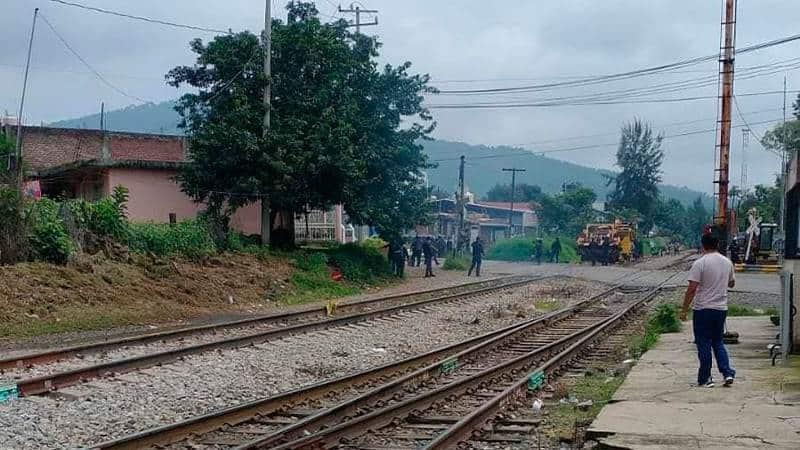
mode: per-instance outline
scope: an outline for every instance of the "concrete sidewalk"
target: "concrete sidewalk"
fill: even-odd
[[[606,448],[662,449],[687,448],[753,449],[758,448],[783,449],[800,449],[800,358],[792,358],[790,367],[772,367],[766,346],[774,340],[778,328],[771,324],[768,317],[729,318],[728,328],[740,333],[740,344],[727,346],[738,376],[732,388],[721,387],[722,378],[715,366],[712,374],[718,383],[716,388],[702,388],[693,386],[698,365],[695,346],[692,342],[691,323],[685,323],[681,333],[663,335],[655,348],[647,352],[633,369],[610,403],[602,410],[589,429],[589,435]]]

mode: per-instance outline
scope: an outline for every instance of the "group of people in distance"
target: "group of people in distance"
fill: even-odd
[[[439,265],[438,257],[453,249],[452,242],[446,240],[442,237],[422,236],[416,235],[407,247],[402,237],[393,238],[384,248],[388,248],[388,258],[395,276],[403,277],[406,264],[412,267],[419,267],[424,261],[425,269],[425,277],[435,277],[433,270],[433,265]],[[479,235],[470,245],[472,260],[467,276],[480,276],[482,261],[485,251],[485,243]],[[562,246],[560,239],[556,237],[550,246],[548,258],[549,262],[559,263]],[[541,238],[535,240],[533,259],[540,265],[544,254],[544,244]]]
[[[415,267],[419,267],[424,260],[425,267],[425,277],[435,277],[433,270],[433,264],[439,265],[438,256],[443,254],[447,251],[448,245],[447,241],[440,236],[434,239],[432,236],[423,237],[416,235],[410,245],[410,256],[403,239],[399,237],[390,241],[387,245],[388,249],[388,257],[391,264],[394,275],[401,277],[404,275],[404,270],[406,263],[410,266]]]
[[[562,249],[560,238],[556,237],[550,247],[550,249],[548,261],[552,263],[559,263],[560,254]],[[542,238],[537,238],[534,242],[534,248],[532,258],[537,264],[541,264],[544,253],[544,244]]]

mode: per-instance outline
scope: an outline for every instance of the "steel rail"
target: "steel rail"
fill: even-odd
[[[653,298],[659,292],[660,284],[641,299],[627,307],[623,311],[588,326],[576,332],[540,347],[528,353],[503,362],[472,375],[467,376],[423,394],[371,412],[364,415],[294,440],[278,446],[274,446],[256,441],[237,447],[236,450],[270,448],[284,450],[302,448],[324,448],[337,445],[340,439],[362,431],[377,429],[390,424],[398,417],[403,417],[412,413],[429,407],[435,402],[445,400],[455,395],[461,395],[473,386],[483,384],[491,385],[493,380],[506,374],[525,369],[534,360],[577,339],[580,345],[573,345],[558,353],[570,352],[575,348],[580,348],[589,340],[582,337],[589,335],[596,336],[595,330],[604,329],[611,324],[617,323],[619,319],[636,307]]]
[[[266,448],[282,441],[288,441],[299,438],[309,431],[337,425],[342,417],[355,417],[364,405],[382,401],[408,389],[412,389],[429,379],[435,378],[443,372],[445,364],[455,362],[487,352],[493,348],[545,327],[556,324],[565,319],[576,314],[588,305],[601,300],[617,291],[618,287],[614,286],[574,305],[550,313],[540,318],[518,326],[499,335],[482,341],[457,353],[373,389],[363,394],[329,408],[320,411],[295,423],[265,435],[258,439],[238,448],[243,449]]]
[[[588,302],[599,299],[622,287],[620,283],[578,304],[549,313],[544,316],[526,320],[491,332],[396,362],[332,380],[297,389],[271,397],[260,399],[188,419],[180,422],[151,429],[99,444],[92,448],[103,449],[136,449],[151,446],[164,446],[178,442],[191,435],[201,435],[228,426],[233,426],[273,412],[282,407],[301,401],[312,401],[323,397],[330,393],[367,381],[400,375],[428,364],[438,367],[443,360],[483,342],[493,340],[523,328],[547,324]],[[286,429],[287,433],[292,430]]]
[[[186,356],[213,350],[237,348],[258,344],[292,335],[360,322],[370,319],[387,316],[433,304],[440,304],[458,300],[464,300],[471,297],[505,289],[512,288],[538,281],[543,278],[530,278],[522,280],[462,293],[451,294],[401,305],[320,321],[305,323],[244,336],[235,337],[159,352],[121,359],[18,381],[16,386],[21,396],[27,396],[39,394],[107,375],[127,372],[173,361]]]
[[[677,276],[677,272],[657,286],[643,298],[633,303],[614,315],[564,350],[518,380],[512,385],[492,398],[479,408],[457,422],[423,448],[430,450],[437,450],[457,448],[458,444],[467,440],[473,435],[473,431],[481,428],[484,424],[492,419],[507,405],[525,397],[529,389],[529,380],[537,374],[544,374],[544,381],[550,376],[555,374],[564,363],[572,359],[582,352],[586,350],[586,346],[592,342],[604,332],[616,325],[625,317],[656,296],[671,278]]]
[[[51,363],[85,354],[96,353],[132,345],[142,345],[170,339],[178,339],[193,335],[213,333],[221,330],[242,328],[251,326],[292,321],[315,317],[323,318],[328,316],[326,306],[317,306],[297,311],[262,315],[254,317],[229,321],[213,324],[185,327],[173,330],[148,333],[85,344],[76,345],[60,348],[25,354],[13,357],[0,359],[0,370],[29,367],[39,364]],[[441,288],[428,289],[407,293],[401,293],[353,302],[342,303],[336,306],[339,312],[355,312],[382,303],[468,287],[517,278],[513,276],[491,278],[486,280]]]
[[[554,316],[561,311],[555,311],[544,316],[518,323],[419,355],[354,374],[318,383],[266,398],[256,400],[192,418],[177,423],[155,428],[114,440],[105,442],[92,447],[98,449],[134,449],[157,445],[160,446],[172,444],[190,435],[202,434],[227,425],[235,425],[259,415],[267,414],[281,407],[301,400],[305,401],[321,398],[331,392],[373,379],[381,378],[403,372],[429,362],[441,360],[477,343],[514,330],[529,323],[540,322]]]

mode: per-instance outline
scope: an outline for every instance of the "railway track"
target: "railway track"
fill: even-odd
[[[44,393],[99,377],[118,374],[166,363],[191,355],[210,351],[243,347],[299,334],[371,320],[395,317],[409,311],[422,311],[436,306],[469,300],[516,288],[544,278],[523,277],[498,278],[470,284],[389,296],[338,305],[332,318],[325,306],[296,312],[271,315],[213,325],[194,327],[42,352],[7,359],[0,361],[0,371],[10,371],[68,360],[67,370],[60,370],[16,381],[15,385],[20,397]],[[99,355],[97,364],[84,364],[84,358],[94,354]],[[241,334],[226,337],[224,332],[252,327]],[[117,358],[107,356],[115,352],[135,354]],[[186,339],[200,338],[200,343],[186,344]],[[166,351],[163,346],[173,346]]]
[[[255,446],[246,448],[267,448],[302,436],[313,431],[338,425],[343,420],[362,416],[384,404],[398,402],[417,387],[435,381],[446,382],[478,365],[483,361],[495,360],[525,352],[542,344],[542,336],[560,336],[575,327],[599,322],[610,315],[600,301],[614,302],[614,298],[626,295],[618,293],[620,284],[570,307],[499,330],[382,367],[219,411],[182,422],[154,429],[101,444],[96,447],[106,449],[147,448],[235,448],[244,444]]]
[[[349,402],[309,416],[301,426],[289,427],[261,436],[234,448],[239,449],[274,448],[278,449],[323,448],[352,449],[455,448],[478,432],[507,405],[541,386],[546,378],[554,376],[564,366],[587,352],[604,334],[618,326],[622,320],[658,293],[657,288],[616,295],[617,299],[606,299],[606,306],[589,305],[563,318],[541,332],[525,333],[518,329],[507,336],[516,334],[516,339],[497,345],[485,346],[482,351],[443,361],[439,367],[439,377],[407,376],[403,382],[394,382],[392,387],[382,386]],[[530,429],[531,423],[514,419],[505,419],[494,429],[514,432]]]

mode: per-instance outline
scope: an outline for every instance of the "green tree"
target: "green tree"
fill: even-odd
[[[780,207],[780,198],[783,190],[781,186],[780,179],[776,179],[774,186],[764,185],[756,185],[753,190],[745,193],[739,206],[741,226],[748,226],[747,213],[753,207],[757,210],[758,215],[764,223],[776,223],[779,221]]]
[[[662,233],[671,237],[679,238],[686,242],[690,242],[691,238],[687,221],[687,210],[681,202],[675,199],[666,199],[662,197],[659,199],[657,208],[655,210],[653,217],[654,224],[659,228]]]
[[[797,151],[800,146],[800,120],[787,121],[785,125],[782,123],[775,126],[764,134],[761,143],[765,149],[770,150],[780,155],[784,150],[790,155]]]
[[[686,218],[688,243],[695,247],[699,246],[700,240],[704,225],[711,223],[712,218],[710,213],[703,203],[702,198],[698,196],[686,212]]]
[[[638,211],[642,216],[643,231],[649,230],[653,223],[653,214],[658,203],[659,195],[659,190],[658,186],[662,180],[661,175],[661,166],[664,155],[661,145],[663,138],[660,134],[654,134],[650,125],[636,118],[633,122],[625,124],[621,130],[621,138],[617,153],[617,164],[621,169],[617,176],[609,180],[609,184],[614,183],[614,188],[609,197],[612,209],[626,208]]]
[[[534,202],[539,202],[543,195],[542,189],[536,185],[530,185],[526,183],[520,183],[515,186],[514,199],[517,202],[523,203]],[[498,202],[511,202],[511,184],[500,184],[498,183],[487,192],[486,199],[487,201]]]
[[[577,235],[586,223],[592,222],[596,216],[592,206],[598,197],[591,189],[579,186],[575,189],[553,195],[545,195],[541,197],[539,212],[542,227],[546,230],[558,233],[565,233],[571,235]]]
[[[426,217],[426,195],[421,172],[428,165],[419,142],[433,130],[432,117],[422,105],[424,93],[436,91],[428,86],[429,76],[409,74],[410,63],[379,68],[376,60],[380,43],[366,36],[349,32],[343,23],[321,24],[313,3],[289,3],[287,23],[272,21],[272,51],[273,71],[271,80],[264,78],[261,68],[262,49],[258,37],[248,32],[216,37],[205,45],[200,39],[192,41],[191,48],[198,55],[196,65],[177,67],[167,74],[168,83],[176,87],[188,84],[199,92],[181,96],[176,106],[189,139],[191,163],[179,176],[183,190],[197,201],[207,203],[210,215],[224,229],[227,218],[239,207],[259,200],[270,205],[271,245],[294,245],[294,216],[310,210],[343,203],[351,221],[396,231]],[[269,135],[263,136],[263,116],[262,91],[270,81],[272,120]]]

